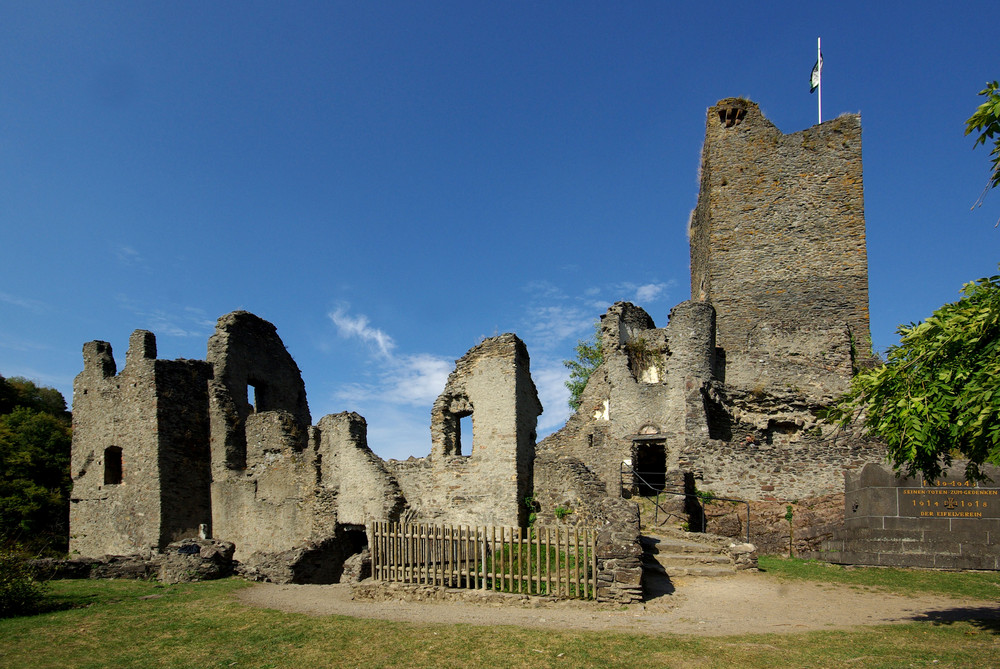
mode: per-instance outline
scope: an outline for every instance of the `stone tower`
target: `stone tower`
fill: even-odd
[[[110,343],[91,340],[83,348],[84,370],[74,379],[71,522],[70,550],[86,556],[157,551],[176,539],[198,537],[200,526],[211,524],[209,426],[207,385],[212,368],[203,361],[157,359],[154,333],[137,329],[131,336],[124,369],[117,374]]]
[[[712,302],[717,314],[717,343],[720,348],[719,375],[731,386],[767,391],[795,389],[810,397],[824,397],[846,390],[854,363],[869,350],[868,282],[862,170],[860,115],[844,115],[797,133],[785,135],[763,116],[757,104],[741,98],[726,98],[709,109],[701,165],[701,187],[690,230],[692,299]]]

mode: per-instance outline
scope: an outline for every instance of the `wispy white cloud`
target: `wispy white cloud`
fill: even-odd
[[[404,458],[411,454],[423,456],[430,452],[429,426],[431,405],[443,390],[454,365],[453,359],[429,353],[403,355],[396,353],[397,346],[393,338],[383,330],[372,325],[368,317],[362,314],[350,314],[345,306],[327,314],[341,337],[355,338],[373,347],[370,382],[358,381],[342,385],[332,393],[337,405],[360,413],[368,419],[369,431],[369,444],[376,453],[385,458]]]
[[[10,293],[0,292],[0,301],[11,305],[26,309],[35,313],[41,313],[47,310],[48,306],[44,303],[40,301],[28,298],[24,298],[9,294]]]
[[[667,283],[649,283],[637,287],[635,294],[636,301],[641,303],[646,302],[651,302],[657,299],[667,288]]]
[[[393,369],[387,371],[383,378],[390,383],[386,396],[387,400],[413,405],[430,405],[443,390],[454,364],[451,360],[426,354],[401,357]]]
[[[138,317],[140,326],[153,332],[157,335],[177,337],[207,337],[214,329],[215,321],[207,316],[204,311],[198,308],[187,306],[180,306],[165,308],[149,308],[120,293],[115,299],[120,307]]]
[[[565,385],[569,372],[561,362],[549,360],[540,362],[532,365],[532,377],[544,410],[539,420],[537,427],[540,439],[550,432],[562,426],[571,414],[568,404],[569,392]]]
[[[379,358],[381,369],[378,370],[375,381],[368,383],[357,382],[343,385],[334,393],[335,398],[341,401],[369,401],[376,400],[392,404],[415,406],[426,406],[429,412],[430,406],[443,390],[453,366],[453,361],[428,354],[388,358]]]
[[[587,333],[591,327],[595,317],[593,312],[581,305],[567,305],[553,304],[553,305],[529,307],[527,311],[527,330],[526,334],[531,340],[532,344],[544,349],[552,348],[568,340],[574,341]]]
[[[115,249],[115,255],[119,262],[123,265],[131,267],[146,267],[146,262],[143,256],[133,247],[126,245],[118,245]]]
[[[367,316],[363,315],[353,316],[347,315],[347,307],[338,307],[335,311],[328,314],[329,317],[337,327],[339,335],[346,338],[356,337],[367,343],[375,345],[382,356],[388,358],[392,357],[392,352],[395,347],[393,339],[381,329],[371,327]]]
[[[395,404],[418,405],[430,405],[443,389],[453,365],[452,359],[427,353],[400,355],[395,354],[396,344],[392,337],[381,329],[372,326],[368,317],[363,314],[349,315],[346,307],[340,307],[328,315],[342,337],[355,338],[375,347],[378,367],[376,382],[369,384],[354,383],[342,387],[336,394],[341,399],[376,399]]]

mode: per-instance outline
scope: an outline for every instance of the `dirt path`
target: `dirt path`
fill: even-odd
[[[350,585],[285,585],[261,584],[237,592],[237,599],[248,605],[316,615],[340,615],[418,623],[501,625],[568,630],[610,630],[653,634],[674,633],[717,635],[752,633],[785,633],[926,620],[1000,619],[1000,604],[994,601],[956,600],[938,596],[909,597],[839,585],[780,580],[760,573],[721,578],[677,579],[674,594],[660,596],[648,602],[624,608],[583,602],[537,602],[517,605],[456,602],[420,602],[353,600]]]

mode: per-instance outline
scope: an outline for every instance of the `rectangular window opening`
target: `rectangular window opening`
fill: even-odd
[[[110,445],[104,452],[104,485],[117,485],[122,483],[123,475],[122,448]]]

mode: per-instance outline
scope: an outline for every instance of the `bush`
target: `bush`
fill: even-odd
[[[0,618],[29,613],[35,611],[44,593],[45,584],[36,580],[32,571],[25,557],[9,549],[0,549]]]

